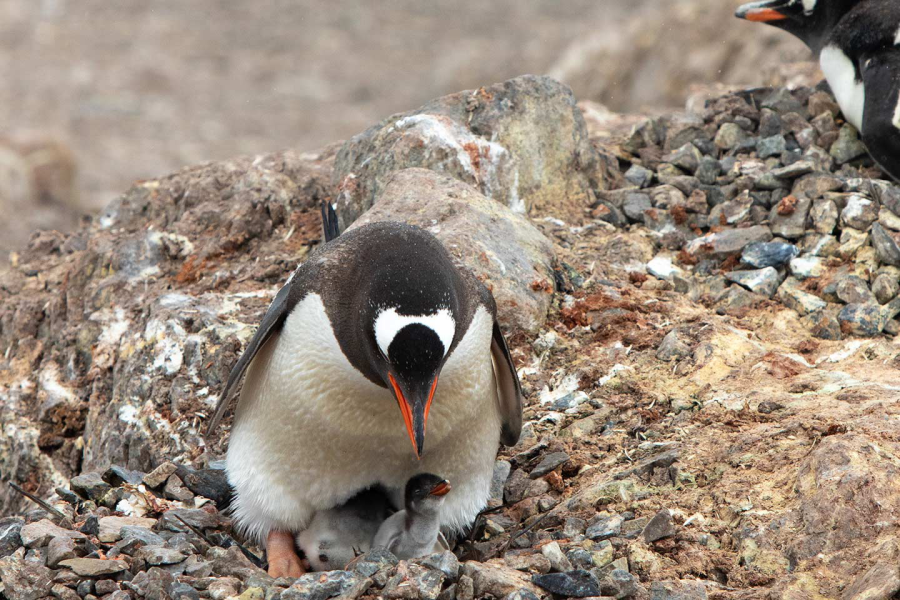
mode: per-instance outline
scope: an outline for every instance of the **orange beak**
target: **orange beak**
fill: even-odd
[[[759,2],[754,2],[743,5],[737,9],[736,16],[743,19],[754,22],[773,22],[788,19],[789,15],[779,9],[788,7],[790,3],[783,0],[766,0]]]
[[[403,417],[405,426],[413,447],[416,457],[420,458],[424,442],[424,436],[431,404],[433,399],[438,379],[436,376],[433,381],[426,399],[414,398],[412,403],[405,395],[393,374],[389,373],[388,377]]]
[[[448,481],[443,481],[436,486],[431,490],[430,495],[437,496],[443,496],[447,494],[452,488]]]
[[[774,9],[757,9],[748,12],[744,18],[749,21],[758,22],[768,22],[782,20],[788,18],[787,16]]]

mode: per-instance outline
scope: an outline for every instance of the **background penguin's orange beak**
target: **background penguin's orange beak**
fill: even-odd
[[[766,0],[761,2],[754,2],[743,5],[737,9],[735,15],[739,18],[755,22],[769,22],[783,20],[790,17],[780,10],[787,4],[784,0]]]

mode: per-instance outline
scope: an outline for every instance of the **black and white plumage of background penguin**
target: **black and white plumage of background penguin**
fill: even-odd
[[[752,21],[764,22],[788,31],[806,43],[819,58],[820,65],[846,119],[859,130],[871,156],[894,179],[900,180],[900,0],[764,0],[743,5],[737,11],[736,16]]]
[[[298,575],[303,571],[294,547],[294,534],[302,531],[316,512],[337,507],[364,489],[379,485],[387,490],[394,506],[402,506],[406,482],[419,472],[438,472],[454,482],[454,491],[444,499],[439,518],[442,529],[451,533],[467,527],[487,501],[498,444],[515,445],[521,432],[522,395],[513,362],[497,321],[494,298],[470,271],[455,266],[439,240],[421,228],[394,222],[370,223],[337,236],[333,210],[324,209],[326,241],[297,268],[274,299],[249,344],[232,371],[208,429],[214,429],[229,406],[229,396],[243,376],[245,380],[235,412],[226,461],[228,478],[236,493],[232,506],[238,528],[267,545],[271,575]]]

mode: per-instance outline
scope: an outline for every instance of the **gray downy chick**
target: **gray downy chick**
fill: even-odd
[[[384,547],[401,560],[419,557],[447,549],[447,544],[440,532],[439,512],[447,494],[451,489],[449,482],[441,477],[428,473],[414,476],[408,480],[405,490],[405,509],[393,514],[382,523],[372,543],[372,547]]]
[[[331,509],[317,512],[306,529],[296,535],[296,543],[309,562],[313,571],[324,571],[342,569],[359,554],[370,549],[371,541],[381,525],[393,511],[385,491],[380,486],[361,491],[343,504]]]

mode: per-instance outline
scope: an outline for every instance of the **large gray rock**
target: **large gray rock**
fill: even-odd
[[[468,90],[436,99],[416,110],[392,116],[346,142],[337,155],[333,180],[338,189],[337,212],[342,225],[349,225],[371,206],[384,189],[394,171],[415,167],[430,169],[458,179],[473,186],[486,196],[522,214],[551,201],[574,209],[589,206],[593,198],[589,174],[598,162],[596,151],[590,146],[584,121],[569,88],[550,78],[528,75],[476,90]]]
[[[55,234],[54,243],[21,250],[17,266],[0,273],[0,344],[5,381],[0,384],[0,423],[4,423],[4,435],[0,435],[0,472],[21,482],[34,482],[37,495],[44,496],[79,472],[104,471],[111,463],[146,473],[166,460],[190,463],[202,443],[202,416],[210,411],[237,356],[279,286],[321,236],[318,202],[332,195],[330,177],[331,153],[302,155],[290,151],[191,167],[159,179],[141,182],[110,205],[104,214],[70,235]],[[30,502],[4,484],[0,488],[0,514],[13,514]],[[210,449],[220,454],[217,433]]]
[[[472,187],[448,176],[424,169],[408,169],[391,174],[374,205],[353,227],[380,221],[397,220],[420,226],[432,232],[441,240],[458,263],[467,267],[491,290],[497,302],[500,321],[506,326],[530,332],[537,331],[545,320],[554,287],[552,265],[554,254],[551,242],[523,216],[487,198]]]

